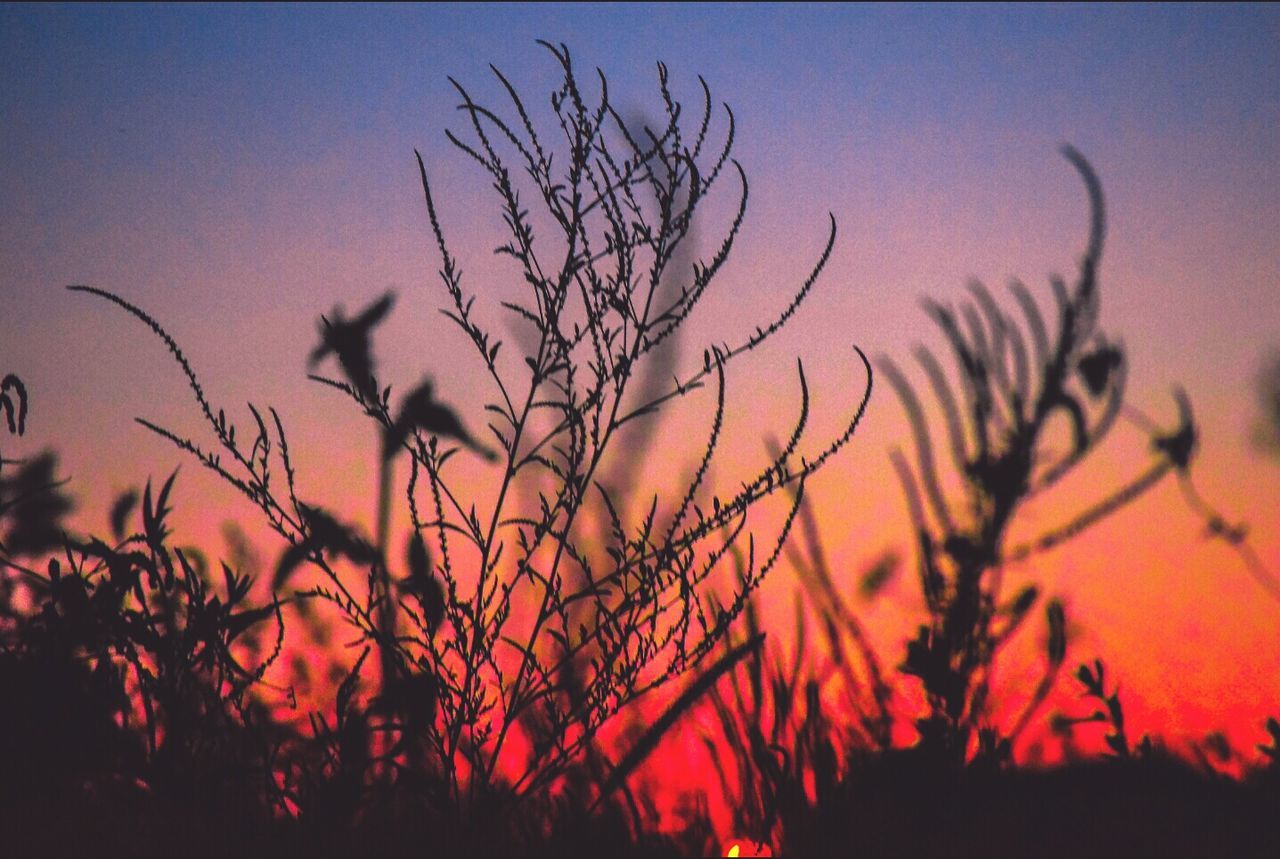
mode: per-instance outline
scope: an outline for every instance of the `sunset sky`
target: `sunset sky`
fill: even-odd
[[[488,179],[444,138],[465,128],[448,75],[484,102],[507,107],[488,63],[497,65],[545,120],[559,68],[535,39],[566,43],[584,77],[600,66],[621,113],[642,117],[659,111],[656,61],[667,63],[676,94],[698,108],[698,74],[737,117],[736,153],[752,185],[746,226],[723,276],[688,334],[688,367],[710,342],[737,341],[781,310],[822,249],[830,211],[840,228],[831,264],[787,330],[730,375],[731,435],[718,478],[729,488],[760,463],[763,437],[787,434],[798,403],[794,359],[804,360],[815,402],[812,450],[852,412],[865,380],[853,344],[910,368],[913,344],[942,345],[919,299],[959,300],[973,277],[999,294],[1018,275],[1049,308],[1048,274],[1074,275],[1088,228],[1086,194],[1059,146],[1073,144],[1098,170],[1107,199],[1108,236],[1101,267],[1103,329],[1129,351],[1131,403],[1171,427],[1174,384],[1189,392],[1204,438],[1193,472],[1200,490],[1233,521],[1246,521],[1261,559],[1280,572],[1280,463],[1254,447],[1255,379],[1280,336],[1280,6],[1017,7],[668,6],[663,5],[419,7],[0,7],[0,373],[17,373],[32,392],[26,437],[3,442],[6,458],[54,447],[79,505],[75,527],[102,531],[113,494],[182,465],[176,515],[185,538],[218,549],[218,521],[252,520],[254,512],[173,448],[132,421],[137,415],[191,434],[202,430],[184,379],[158,339],[114,307],[63,287],[81,283],[113,291],[146,309],[179,341],[215,402],[246,422],[245,400],[277,406],[291,431],[307,493],[370,525],[375,431],[353,406],[304,378],[319,316],[340,302],[353,311],[393,288],[400,300],[378,339],[381,374],[403,391],[430,372],[442,396],[482,426],[483,382],[459,332],[435,311],[445,303],[413,153],[421,150],[434,184],[444,229],[484,312],[503,330],[490,285],[504,274],[491,250],[506,238]],[[1171,481],[1068,546],[1010,573],[1065,597],[1076,633],[1070,663],[1101,655],[1121,682],[1134,727],[1179,739],[1224,727],[1242,749],[1262,739],[1261,719],[1280,712],[1280,612],[1225,545],[1212,542]],[[829,550],[848,577],[885,548],[909,549],[904,510],[887,451],[909,440],[890,388],[878,384],[864,428],[812,487]],[[1144,436],[1123,422],[1105,451],[1058,498],[1030,509],[1029,532],[1055,524],[1147,463]],[[891,665],[923,609],[912,577],[903,576],[864,614]],[[764,590],[784,631],[794,582],[780,569]],[[703,256],[720,244],[722,222],[698,233]],[[706,430],[705,400],[679,419]],[[1034,673],[1030,649],[1009,676]]]

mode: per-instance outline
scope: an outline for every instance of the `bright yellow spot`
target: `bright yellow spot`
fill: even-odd
[[[727,853],[727,857],[738,857],[740,854],[740,849],[739,845],[735,843],[729,849]]]

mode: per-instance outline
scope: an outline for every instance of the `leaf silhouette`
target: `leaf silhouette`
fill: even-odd
[[[277,591],[286,584],[292,574],[311,554],[313,547],[311,541],[305,540],[288,547],[281,556],[272,580],[272,588]]]
[[[462,424],[458,416],[451,408],[435,399],[433,395],[433,383],[428,378],[404,398],[398,416],[384,436],[384,458],[391,458],[413,431],[420,430],[432,436],[455,439],[488,461],[496,461],[497,454],[475,440]]]
[[[125,534],[126,525],[128,516],[137,505],[139,498],[136,489],[129,489],[122,493],[113,504],[109,516],[109,520],[112,533],[117,541],[122,540]]]
[[[383,691],[374,702],[376,707],[389,714],[398,713],[404,715],[411,731],[418,731],[431,723],[435,715],[435,708],[439,692],[439,684],[435,676],[427,670],[395,676],[384,685]]]
[[[321,341],[309,357],[309,364],[312,368],[331,353],[335,355],[352,386],[371,403],[379,398],[375,381],[371,339],[372,329],[384,319],[394,303],[394,293],[388,292],[354,319],[347,320],[342,306],[336,306],[331,314],[332,318],[321,316],[319,330]]]
[[[626,780],[656,746],[658,742],[683,714],[725,674],[746,658],[759,651],[765,641],[765,634],[761,633],[726,653],[712,665],[668,707],[662,715],[651,725],[610,773],[601,789],[596,801],[596,806],[624,784]]]
[[[274,602],[268,605],[235,613],[228,618],[225,624],[225,629],[228,641],[232,641],[253,626],[276,615],[278,610],[278,603]]]
[[[1123,363],[1123,354],[1118,348],[1104,344],[1081,358],[1077,365],[1077,369],[1091,396],[1098,397],[1105,391],[1112,375]]]
[[[0,383],[0,411],[4,412],[10,434],[22,435],[25,431],[25,421],[28,407],[27,394],[25,387],[17,375],[7,374]],[[10,390],[14,391],[17,401],[16,410],[13,400],[10,395]]]
[[[858,588],[858,594],[861,599],[866,600],[875,596],[892,581],[898,570],[901,559],[897,552],[890,550],[881,555],[864,571],[860,577]]]
[[[177,474],[176,469],[166,481],[153,504],[151,485],[149,479],[144,489],[143,502],[143,516],[144,532],[149,543],[157,547],[163,545],[169,534],[164,521],[172,509],[168,506],[169,496]]]
[[[325,552],[346,558],[357,564],[371,564],[377,561],[379,554],[377,549],[348,526],[340,522],[321,508],[300,503],[299,507],[306,521],[308,533],[305,538],[286,549],[277,565],[272,584],[274,590],[281,588],[296,568],[316,551]]]
[[[410,538],[408,546],[409,577],[400,583],[401,590],[414,596],[420,604],[430,632],[434,632],[442,621],[444,613],[444,590],[440,583],[432,573],[430,559],[426,545],[420,533],[415,532]]]
[[[1047,618],[1049,626],[1048,654],[1051,665],[1058,666],[1064,661],[1067,642],[1066,634],[1065,613],[1062,603],[1056,599],[1049,602],[1046,608]]]
[[[1152,443],[1154,448],[1165,455],[1179,471],[1186,471],[1195,452],[1198,442],[1198,434],[1191,410],[1190,403],[1184,391],[1180,388],[1173,391],[1179,410],[1180,420],[1178,428],[1171,433],[1155,436]]]
[[[24,462],[12,477],[0,478],[0,514],[8,519],[8,530],[1,545],[12,555],[38,554],[60,546],[63,540],[63,518],[74,508],[70,497],[60,491],[65,482],[58,482],[53,478],[58,464],[56,455],[48,450]]]

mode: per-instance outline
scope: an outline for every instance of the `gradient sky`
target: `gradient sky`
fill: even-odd
[[[677,94],[696,102],[698,73],[738,117],[737,154],[753,184],[746,230],[689,343],[737,339],[781,308],[821,248],[830,211],[841,228],[831,266],[790,328],[735,378],[729,395],[752,420],[735,427],[730,447],[744,471],[761,448],[760,418],[782,434],[795,406],[794,357],[805,359],[818,408],[814,439],[838,429],[864,382],[851,344],[906,361],[913,342],[940,343],[917,303],[922,296],[957,300],[972,276],[999,290],[1017,274],[1045,299],[1049,272],[1074,273],[1086,232],[1086,197],[1057,147],[1072,143],[1097,167],[1107,196],[1109,237],[1102,264],[1103,328],[1124,342],[1131,358],[1131,402],[1160,420],[1173,422],[1172,384],[1188,388],[1204,433],[1196,480],[1229,518],[1247,520],[1262,558],[1280,570],[1280,462],[1253,451],[1254,377],[1280,337],[1280,10],[1276,6],[974,7],[464,5],[444,7],[0,7],[0,371],[18,373],[32,390],[28,433],[6,456],[55,446],[81,505],[80,527],[102,528],[111,493],[187,462],[178,490],[179,523],[214,540],[210,522],[253,515],[195,466],[131,421],[135,415],[194,432],[198,416],[177,368],[141,326],[98,300],[62,289],[75,282],[110,289],[146,308],[180,341],[216,401],[244,420],[243,401],[280,406],[302,466],[304,485],[355,512],[372,506],[371,429],[348,405],[303,379],[317,315],[341,301],[353,309],[394,287],[401,300],[380,341],[384,374],[403,388],[432,371],[445,398],[479,414],[473,373],[452,359],[463,341],[434,310],[443,303],[412,150],[421,149],[435,183],[445,229],[484,305],[501,224],[485,179],[443,137],[462,126],[449,74],[491,103],[500,101],[492,61],[543,111],[558,70],[535,38],[567,43],[580,70],[601,66],[623,111],[657,110],[655,60],[667,62]],[[1135,727],[1186,737],[1224,726],[1244,748],[1261,738],[1259,720],[1280,706],[1280,613],[1220,543],[1210,543],[1170,483],[1075,543],[1012,575],[1041,578],[1067,599],[1078,634],[1071,660],[1104,655],[1131,697]],[[851,571],[887,546],[905,546],[902,505],[885,453],[906,436],[897,403],[882,386],[859,438],[813,486],[833,557]],[[1030,510],[1034,528],[1061,520],[1076,501],[1141,467],[1144,439],[1122,425],[1112,446],[1060,503]],[[867,610],[867,621],[892,662],[920,605],[907,577]],[[786,599],[793,583],[778,575],[765,596]]]

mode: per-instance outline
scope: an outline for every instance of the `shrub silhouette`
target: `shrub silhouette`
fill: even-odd
[[[1024,503],[1050,490],[1101,446],[1123,410],[1128,364],[1123,348],[1099,330],[1100,296],[1098,273],[1106,224],[1101,186],[1090,164],[1069,146],[1062,151],[1084,180],[1091,207],[1090,233],[1074,285],[1052,278],[1057,323],[1051,330],[1030,291],[1016,281],[1011,288],[1022,318],[1005,311],[981,283],[970,284],[971,299],[957,309],[930,301],[924,305],[945,336],[959,384],[948,378],[942,364],[923,346],[914,351],[940,407],[943,438],[961,488],[960,499],[948,499],[943,490],[933,437],[917,392],[889,357],[880,361],[910,420],[914,444],[914,463],[897,450],[892,454],[915,529],[918,576],[930,617],[908,646],[901,670],[922,680],[930,712],[916,723],[923,751],[960,764],[976,752],[1003,757],[1045,698],[1066,655],[1063,605],[1053,600],[1045,607],[1049,631],[1046,674],[1013,724],[1001,727],[990,720],[990,672],[1002,647],[1021,626],[1041,594],[1033,584],[1008,599],[1001,590],[1004,565],[1058,546],[1137,498],[1170,473],[1188,471],[1198,438],[1187,397],[1175,391],[1180,421],[1172,431],[1152,430],[1150,466],[1063,524],[1021,545],[1007,546],[1007,533]],[[1053,453],[1053,427],[1058,418],[1065,419],[1071,442],[1065,453]]]
[[[868,401],[871,375],[842,434],[801,455],[810,402],[800,367],[801,410],[785,447],[734,493],[720,498],[710,485],[727,402],[726,371],[791,321],[825,266],[836,238],[834,217],[824,250],[784,307],[734,345],[709,345],[699,366],[659,381],[644,369],[687,322],[729,257],[746,215],[747,176],[730,154],[735,132],[731,110],[720,148],[711,149],[712,103],[704,81],[702,111],[691,126],[658,66],[664,125],[630,129],[611,106],[603,73],[594,100],[583,91],[566,48],[543,43],[564,74],[551,99],[561,147],[541,136],[515,87],[495,68],[514,115],[506,119],[454,81],[471,137],[447,136],[491,180],[509,235],[496,251],[510,261],[527,298],[500,304],[516,323],[532,331],[528,353],[506,362],[502,342],[481,320],[449,245],[421,156],[420,177],[449,305],[443,312],[464,334],[493,395],[486,407],[494,448],[472,435],[478,422],[437,399],[429,377],[398,402],[377,371],[373,332],[393,305],[389,294],[350,319],[339,309],[322,319],[312,367],[333,356],[344,378],[310,377],[346,395],[380,427],[377,533],[368,540],[340,514],[300,499],[280,415],[253,407],[249,439],[208,399],[184,352],[156,320],[123,298],[91,286],[70,287],[107,299],[145,323],[164,342],[188,380],[215,447],[139,418],[244,494],[287,544],[271,583],[276,594],[267,605],[221,616],[226,623],[264,622],[317,600],[334,605],[365,649],[338,688],[334,716],[315,714],[310,751],[298,750],[275,804],[313,817],[345,806],[348,819],[407,814],[431,825],[440,844],[494,846],[513,833],[546,838],[558,820],[549,787],[564,789],[571,807],[611,815],[619,788],[634,809],[625,781],[665,729],[711,685],[695,683],[615,767],[596,742],[601,727],[640,696],[702,667],[713,678],[759,647],[762,636],[705,666],[757,584],[779,560],[807,479],[851,439]],[[609,463],[630,453],[617,445],[622,432],[708,386],[714,390],[715,412],[698,463],[683,490],[670,498],[653,494],[639,513],[600,477]],[[737,179],[736,209],[710,259],[693,261],[682,247],[712,190]],[[482,513],[470,498],[484,495],[455,475],[455,457],[463,450],[496,462],[492,508]],[[224,628],[207,670],[223,671],[234,703],[271,662],[237,675]],[[389,527],[393,498],[400,498],[414,527],[406,543],[407,570],[393,577]],[[735,551],[743,558],[736,590],[726,599],[713,598],[708,587]],[[759,502],[785,489],[794,489],[789,513],[760,531]],[[393,488],[391,462],[407,455],[411,467],[406,487]],[[374,653],[380,666],[374,694],[360,695]],[[111,567],[104,548],[81,547]]]
[[[246,694],[279,655],[284,635],[279,603],[253,608],[245,606],[252,582],[222,564],[220,574],[210,571],[202,555],[171,546],[168,525],[171,477],[155,495],[148,484],[141,505],[142,530],[110,545],[98,539],[67,542],[64,562],[50,558],[45,575],[27,572],[40,597],[40,612],[20,617],[4,648],[5,689],[27,705],[5,711],[17,723],[3,725],[10,790],[36,778],[34,796],[76,786],[94,793],[132,792],[138,808],[156,804],[251,821],[270,810],[266,760],[274,737],[261,710]],[[242,663],[244,639],[261,624],[275,624],[275,642],[270,654],[255,664]]]
[[[955,376],[924,346],[914,350],[939,407],[928,414],[917,391],[891,358],[878,361],[908,414],[915,456],[892,453],[912,518],[918,577],[929,616],[910,642],[898,671],[919,679],[926,693],[927,713],[916,717],[903,707],[852,606],[837,586],[812,509],[800,502],[798,538],[788,545],[788,558],[801,586],[796,596],[796,636],[791,660],[779,649],[754,653],[711,697],[719,732],[703,736],[734,819],[734,832],[793,853],[828,851],[868,827],[870,853],[948,852],[947,840],[894,842],[895,827],[934,827],[968,774],[1009,770],[1012,746],[1048,698],[1067,655],[1066,613],[1060,600],[1048,600],[1043,610],[1048,631],[1043,676],[1030,690],[1001,690],[997,696],[1025,698],[1007,725],[994,721],[990,678],[999,653],[1042,600],[1039,585],[1029,585],[1008,598],[1000,587],[1005,566],[1066,543],[1174,473],[1213,536],[1231,536],[1221,517],[1199,499],[1188,474],[1198,439],[1188,399],[1177,390],[1178,424],[1166,431],[1123,402],[1129,363],[1121,346],[1099,332],[1099,263],[1105,224],[1101,186],[1086,159],[1070,148],[1063,152],[1084,179],[1092,211],[1090,233],[1076,282],[1070,287],[1056,277],[1051,283],[1057,312],[1052,328],[1028,288],[1016,282],[1011,288],[1020,316],[1005,311],[981,284],[970,285],[971,300],[958,309],[934,302],[924,305],[944,334]],[[1032,540],[1009,546],[1007,535],[1025,501],[1051,489],[1100,446],[1121,415],[1128,414],[1150,437],[1151,462],[1138,476]],[[1081,719],[1057,718],[1059,730],[1090,721],[1110,724],[1107,745],[1117,758],[1133,758],[1117,693],[1105,691],[1101,662],[1077,672],[1086,692],[1107,707]],[[872,561],[860,576],[860,591],[871,596],[898,568],[897,554],[888,553]],[[961,491],[948,498],[935,446],[942,439]],[[893,727],[913,719],[917,739],[910,749],[895,749]],[[872,813],[851,815],[851,805],[867,802],[867,792],[885,794]],[[1059,423],[1070,433],[1067,453],[1051,454]],[[748,637],[758,630],[758,610],[750,602],[743,613]],[[836,717],[819,694],[834,689],[842,712]],[[988,818],[976,813],[969,834],[976,838]],[[1250,569],[1264,586],[1274,583],[1258,563]],[[821,646],[809,645],[810,616]],[[983,789],[1004,795],[1005,788],[985,781]],[[1137,750],[1149,756],[1151,743],[1144,737]],[[1060,787],[1045,783],[1047,802]]]

